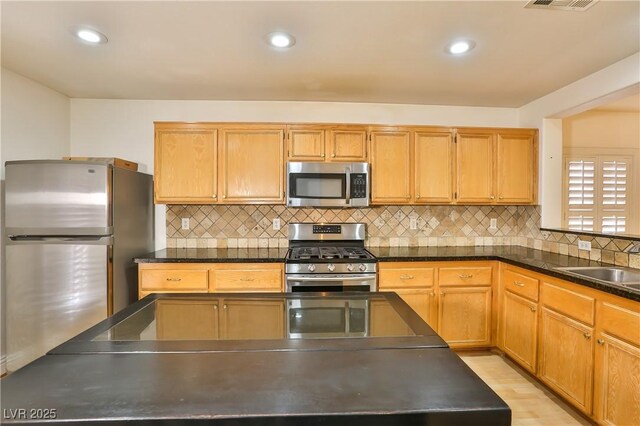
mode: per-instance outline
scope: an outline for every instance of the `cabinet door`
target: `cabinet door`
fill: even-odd
[[[355,128],[353,129],[333,129],[327,131],[327,143],[329,154],[329,161],[336,162],[367,162],[367,133],[365,128]]]
[[[311,126],[301,126],[299,127],[289,127],[287,135],[288,143],[288,159],[291,161],[325,161],[325,129]]]
[[[371,337],[407,336],[415,335],[412,330],[404,321],[390,304],[385,301],[375,300],[370,301],[370,325],[369,332]]]
[[[456,150],[457,198],[457,203],[492,203],[495,199],[493,186],[494,178],[494,158],[493,133],[473,132],[460,132],[457,136]]]
[[[502,308],[503,312],[502,319],[503,336],[502,349],[526,369],[535,374],[536,370],[537,340],[538,325],[537,304],[527,300],[509,291],[505,291]]]
[[[496,145],[497,157],[497,189],[498,203],[511,203],[526,204],[535,202],[535,189],[537,185],[537,146],[533,132],[529,131],[525,133],[498,133]]]
[[[410,131],[383,131],[373,130],[371,134],[370,148],[371,164],[371,184],[372,204],[410,204],[412,197],[412,187],[411,183],[413,174]]]
[[[605,333],[599,336],[596,353],[595,404],[594,414],[601,423],[608,425],[640,425],[640,348],[635,345],[631,345]]]
[[[218,316],[218,300],[207,301],[183,300],[176,300],[164,299],[156,301],[156,336],[158,340],[207,340],[218,339],[219,335]]]
[[[565,397],[579,409],[587,414],[591,414],[592,398],[593,356],[594,351],[592,335],[593,329],[545,307],[541,310],[541,331],[540,335],[539,374],[540,379]]]
[[[157,123],[155,131],[155,166],[154,193],[156,203],[178,204],[203,204],[214,203],[218,200],[217,185],[217,129],[201,125],[197,126],[176,124],[171,127]]]
[[[438,333],[451,347],[478,346],[489,346],[491,342],[491,287],[449,287],[440,289]]]
[[[229,340],[268,339],[283,339],[285,334],[284,305],[284,301],[280,300],[267,300],[263,299],[249,300],[245,299],[241,300],[225,299],[222,302],[221,338]]]
[[[222,202],[232,204],[250,203],[255,204],[284,204],[284,127],[270,126],[268,127],[252,127],[237,129],[225,129],[221,130],[220,153],[220,179]]]
[[[436,317],[435,312],[436,308],[435,301],[435,295],[434,291],[431,287],[430,289],[393,289],[416,313],[435,330],[436,328]]]
[[[454,150],[453,137],[451,132],[432,133],[416,132],[415,136],[415,203],[450,203],[454,201],[454,187],[453,183],[454,175]]]

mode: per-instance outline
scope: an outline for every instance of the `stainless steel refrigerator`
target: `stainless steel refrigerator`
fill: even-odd
[[[6,320],[7,370],[15,371],[70,338],[137,300],[137,269],[131,258],[154,250],[153,189],[152,176],[99,162],[53,160],[7,161],[5,172]]]

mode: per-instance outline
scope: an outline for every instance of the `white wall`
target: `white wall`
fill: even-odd
[[[2,67],[0,71],[1,110],[0,153],[0,197],[2,201],[0,207],[0,224],[4,234],[4,161],[23,159],[59,158],[70,154],[70,101],[68,97]],[[5,372],[4,312],[5,276],[4,238],[1,238],[0,249],[1,268],[0,279],[0,374]]]
[[[125,100],[71,99],[71,156],[115,156],[138,162],[141,171],[153,174],[153,121],[164,121],[294,122],[439,125],[509,127],[517,127],[517,110],[509,108],[495,108],[343,103],[311,102],[260,102],[238,101],[147,101]],[[166,247],[165,206],[156,206],[156,249]]]
[[[540,192],[539,197],[542,208],[542,227],[557,227],[561,226],[562,194],[562,187],[556,183],[562,180],[562,125],[559,119],[588,110],[606,102],[609,98],[618,96],[622,97],[630,91],[635,90],[640,83],[640,52],[614,64],[521,107],[518,112],[518,126],[523,127],[534,127],[540,129]]]

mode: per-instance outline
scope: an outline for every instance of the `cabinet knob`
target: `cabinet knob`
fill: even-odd
[[[323,154],[322,152],[321,157],[324,158],[325,156],[324,152]]]
[[[218,305],[213,305],[213,309],[216,310],[218,309]]]
[[[418,194],[416,194],[416,199],[420,199],[420,195]]]
[[[587,332],[585,332],[584,335],[585,339],[589,340],[591,338],[591,334]]]
[[[336,156],[336,154],[334,153],[330,156],[333,158],[337,157]]]
[[[597,339],[597,343],[600,345],[603,345],[604,344],[604,340],[602,339]]]
[[[499,196],[499,198],[501,201],[504,197],[503,196]]]
[[[444,297],[446,294],[447,293],[441,292],[440,293],[441,297]]]
[[[432,290],[429,294],[430,297],[434,297],[435,296],[435,292],[433,291]]]
[[[215,198],[213,199],[217,198],[217,194],[214,193],[212,196],[212,198]]]
[[[225,303],[223,306],[223,309],[227,309],[227,305]]]
[[[537,308],[535,306],[531,306],[530,309],[532,312],[536,312]]]
[[[494,194],[493,196],[492,194],[490,197],[491,200],[494,200],[495,198]]]

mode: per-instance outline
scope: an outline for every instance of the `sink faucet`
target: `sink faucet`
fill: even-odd
[[[639,242],[632,245],[628,248],[627,253],[640,253],[640,242]]]

